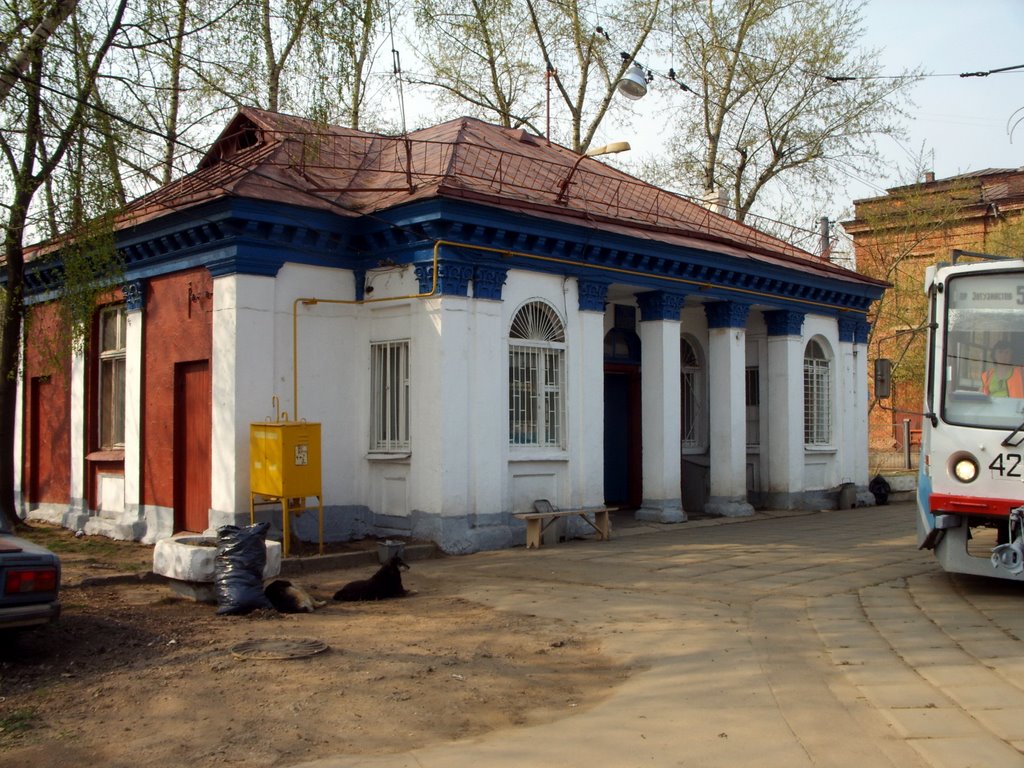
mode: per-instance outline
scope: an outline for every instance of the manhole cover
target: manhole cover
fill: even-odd
[[[239,643],[231,648],[231,653],[237,658],[243,659],[266,660],[294,659],[308,657],[327,650],[329,646],[324,641],[309,639],[299,639],[295,640],[285,639],[252,640]]]

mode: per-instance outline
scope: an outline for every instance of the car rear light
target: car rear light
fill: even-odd
[[[56,590],[57,584],[57,571],[53,568],[46,568],[42,569],[16,569],[8,570],[5,577],[5,594],[10,595],[37,592],[51,592]]]

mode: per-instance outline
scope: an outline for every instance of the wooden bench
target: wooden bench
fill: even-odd
[[[610,531],[609,512],[615,511],[616,508],[601,507],[587,508],[559,509],[546,500],[536,500],[534,504],[534,512],[513,513],[513,517],[525,521],[527,525],[526,536],[527,549],[534,548],[540,548],[544,531],[557,519],[570,516],[577,516],[587,522],[597,533],[600,540],[610,540]],[[590,519],[591,514],[594,519]]]

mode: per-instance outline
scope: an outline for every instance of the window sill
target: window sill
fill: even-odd
[[[811,446],[805,445],[804,449],[807,454],[836,454],[838,449],[833,446]]]
[[[563,449],[531,446],[510,446],[509,462],[549,461],[568,462],[569,458],[567,451]]]
[[[405,461],[411,458],[411,452],[397,453],[371,452],[366,455],[366,459],[369,461],[386,462],[394,462]]]
[[[100,450],[91,452],[85,456],[85,461],[96,462],[124,462],[124,449],[111,449],[109,450]]]

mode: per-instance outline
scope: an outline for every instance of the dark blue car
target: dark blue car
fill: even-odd
[[[37,626],[56,620],[60,612],[59,594],[61,571],[59,557],[42,546],[0,530],[0,630]]]

